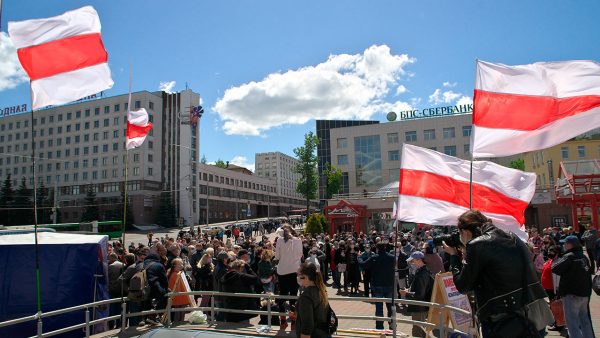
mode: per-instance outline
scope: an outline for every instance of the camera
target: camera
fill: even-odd
[[[462,246],[461,240],[460,239],[460,235],[458,230],[453,230],[450,234],[446,234],[438,236],[433,237],[433,242],[435,246],[441,246],[443,241],[444,242],[449,246],[452,247],[457,247]]]

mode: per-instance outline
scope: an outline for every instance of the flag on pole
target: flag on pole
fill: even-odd
[[[126,134],[126,149],[129,150],[138,147],[142,145],[147,135],[152,127],[152,123],[149,122],[149,118],[146,109],[142,108],[135,111],[128,111],[128,118]]]
[[[458,217],[469,209],[470,195],[470,161],[464,160],[427,149],[404,143],[402,152],[397,220],[434,225],[456,225]],[[524,212],[535,192],[536,175],[518,170],[504,167],[489,161],[473,161],[472,178],[472,207],[479,210],[501,228],[514,232],[522,238],[527,238],[521,228],[525,221]]]
[[[204,111],[203,107],[201,106],[192,106],[190,109],[190,124],[195,127],[197,125],[198,121],[199,118],[203,115]]]
[[[491,157],[506,156],[551,147],[600,126],[600,64],[592,61],[541,62],[527,65],[511,66],[478,61],[475,85],[472,142],[472,152],[474,157]]]
[[[113,87],[110,70],[107,63],[107,54],[101,38],[101,24],[97,13],[93,7],[86,6],[57,16],[43,19],[35,19],[8,23],[8,31],[11,39],[17,49],[17,53],[21,64],[30,78],[31,84],[32,108],[36,109],[50,105],[58,105],[68,103]]]

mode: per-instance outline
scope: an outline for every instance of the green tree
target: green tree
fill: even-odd
[[[520,158],[510,162],[509,167],[515,169],[522,170],[520,171],[525,171],[525,168],[524,159]]]
[[[202,165],[203,164],[207,164],[207,160],[206,155],[203,155],[200,161]]]
[[[99,212],[97,204],[96,195],[92,188],[91,184],[86,191],[86,196],[84,201],[85,209],[82,215],[81,221],[84,222],[96,221],[99,220]]]
[[[227,163],[220,159],[219,159],[215,162],[215,166],[219,167],[220,168],[227,168],[229,163],[227,161]]]
[[[51,205],[52,207],[51,201],[48,197],[49,193],[47,189],[42,181],[37,190],[36,198],[37,200],[37,209],[38,207],[37,214],[38,224],[47,224],[51,223]]]
[[[327,179],[326,192],[326,198],[329,199],[335,194],[337,194],[341,191],[342,181],[342,172],[338,167],[333,166],[329,163],[326,163],[324,173]]]
[[[306,202],[307,216],[310,211],[310,200],[317,198],[318,182],[317,163],[318,159],[316,153],[317,146],[319,141],[316,135],[312,131],[307,134],[305,134],[304,145],[293,150],[298,160],[298,162],[294,169],[295,172],[299,174],[296,191],[306,198]]]
[[[318,213],[314,213],[312,214],[311,214],[306,223],[306,225],[304,229],[305,234],[311,234],[315,235],[318,234],[323,233],[323,228],[321,220]]]
[[[14,206],[16,210],[15,224],[22,225],[29,225],[33,224],[33,213],[32,206],[31,191],[27,188],[26,183],[26,179],[23,177],[19,186],[15,194]]]
[[[5,179],[0,190],[0,221],[4,225],[15,225],[15,213],[13,209],[15,200],[15,193],[12,185],[11,174],[9,173]]]
[[[158,212],[157,223],[158,224],[165,227],[173,227],[177,226],[175,209],[170,192],[162,192],[160,198],[160,204]]]

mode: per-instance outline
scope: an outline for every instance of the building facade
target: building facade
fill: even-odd
[[[278,152],[267,152],[265,153],[259,153],[255,154],[255,175],[259,177],[265,178],[275,182],[276,190],[281,197],[293,200],[300,200],[298,204],[302,205],[302,195],[296,192],[296,186],[299,175],[293,170],[299,162],[294,157]]]
[[[549,226],[557,226],[561,227],[570,225],[574,225],[572,209],[570,206],[566,205],[557,204],[555,193],[555,184],[559,174],[560,166],[562,161],[572,161],[600,159],[600,140],[597,133],[590,132],[571,140],[549,148],[537,151],[530,152],[523,154],[524,165],[526,171],[535,173],[537,175],[536,186],[536,193],[527,211],[527,225],[533,225],[543,228]]]
[[[24,177],[29,190],[35,185],[31,158],[32,133],[35,133],[36,161],[36,187],[44,186],[50,190],[61,222],[79,222],[85,207],[84,201],[88,188],[95,192],[101,218],[114,219],[122,205],[122,197],[126,166],[128,170],[128,199],[133,210],[134,221],[137,225],[154,223],[161,192],[171,191],[178,218],[188,224],[198,219],[198,201],[193,188],[197,183],[195,165],[198,161],[198,128],[190,123],[189,107],[199,105],[200,96],[189,89],[178,93],[154,92],[143,91],[132,93],[132,110],[146,108],[153,127],[142,146],[126,152],[125,148],[128,102],[128,94],[109,97],[92,97],[72,104],[36,111],[32,119],[31,113],[5,114],[0,120],[0,177],[5,178],[9,173],[16,187]]]
[[[289,211],[303,207],[305,202],[301,199],[289,197],[280,193],[275,180],[251,174],[251,172],[236,170],[236,167],[228,168],[221,168],[213,165],[199,164],[199,182],[200,224],[214,223],[244,220],[244,219],[286,216]]]
[[[326,163],[332,163],[331,156],[332,147],[330,141],[331,140],[330,135],[332,129],[356,126],[378,124],[380,121],[366,121],[344,120],[316,120],[316,135],[319,139],[319,143],[317,147],[319,184],[319,195],[320,205],[323,209],[327,198],[326,193],[327,178],[324,173]],[[344,178],[347,187],[347,174]]]
[[[442,152],[449,155],[465,159],[470,159],[471,114],[458,114],[431,118],[417,118],[394,122],[337,128],[330,130],[330,163],[342,171],[342,194],[353,194],[373,192],[390,183],[398,181],[401,161],[402,143],[408,143]]]

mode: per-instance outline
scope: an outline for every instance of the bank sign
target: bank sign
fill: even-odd
[[[421,110],[412,110],[396,112],[389,112],[387,116],[388,121],[392,121],[401,120],[399,121],[408,120],[426,118],[430,118],[442,116],[455,115],[468,114],[473,112],[473,104],[462,104],[464,105],[449,106],[439,107],[425,108]]]

